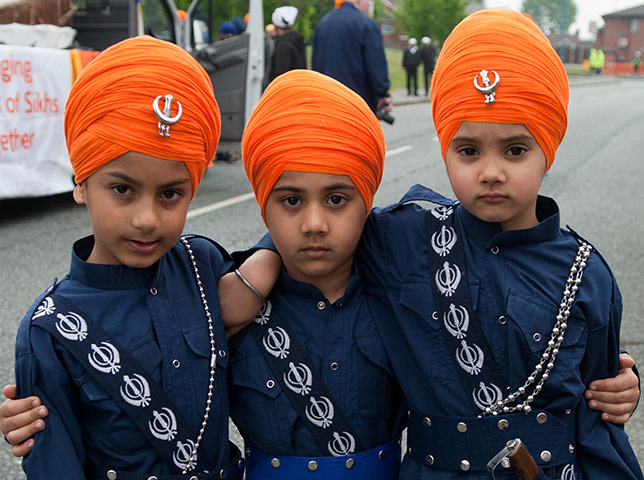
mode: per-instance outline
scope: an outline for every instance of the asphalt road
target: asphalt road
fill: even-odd
[[[561,208],[563,221],[594,243],[611,265],[616,275],[624,297],[622,344],[641,366],[644,362],[644,290],[641,280],[644,276],[644,258],[641,247],[644,236],[644,196],[642,184],[644,176],[644,79],[617,79],[574,80],[572,84],[568,133],[553,167],[544,180],[542,192],[557,199]],[[13,345],[18,324],[27,308],[55,277],[63,277],[68,267],[71,244],[74,240],[92,232],[84,207],[76,206],[68,194],[47,198],[0,201],[0,384],[13,382]],[[396,120],[393,126],[383,125],[389,151],[383,182],[374,205],[384,205],[397,200],[414,183],[423,183],[449,195],[451,191],[444,169],[428,103],[400,106],[406,99],[402,96],[394,113]],[[259,238],[264,229],[241,164],[216,163],[208,172],[194,200],[186,230],[210,235],[231,250],[247,247]],[[644,414],[640,409],[626,426],[640,461],[644,460]],[[0,480],[23,480],[19,463],[13,459],[8,448],[0,448]]]

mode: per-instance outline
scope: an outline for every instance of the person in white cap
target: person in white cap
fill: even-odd
[[[430,37],[424,36],[421,40],[422,47],[421,54],[423,69],[425,92],[425,96],[429,95],[431,80],[431,76],[434,70],[436,53],[436,49],[432,43]]]
[[[413,85],[413,95],[418,96],[417,81],[417,70],[422,58],[421,57],[421,52],[418,46],[418,41],[413,37],[408,40],[408,46],[404,53],[402,65],[407,74],[407,85],[408,95],[412,95],[412,83]]]
[[[268,76],[268,82],[289,70],[307,68],[306,59],[304,37],[299,33],[292,29],[298,14],[298,8],[291,6],[283,6],[275,9],[272,15],[272,21],[275,28],[275,47]]]

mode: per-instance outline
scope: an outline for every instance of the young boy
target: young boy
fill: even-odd
[[[365,102],[358,95],[332,78],[308,70],[295,70],[278,77],[269,86],[249,119],[242,142],[243,164],[272,239],[285,265],[276,285],[255,322],[230,340],[231,362],[231,416],[246,441],[247,479],[286,479],[317,475],[326,478],[374,478],[395,480],[400,464],[400,437],[406,415],[405,405],[363,295],[360,277],[353,267],[353,256],[384,169],[385,143],[381,126]]]
[[[209,240],[195,236],[181,236],[188,207],[203,174],[215,155],[220,126],[219,113],[208,75],[188,53],[170,43],[141,36],[110,47],[85,68],[71,90],[65,111],[65,135],[77,185],[73,194],[76,203],[87,205],[94,235],[75,242],[70,271],[62,281],[53,284],[28,311],[19,328],[16,346],[16,372],[18,396],[39,395],[49,407],[49,428],[35,438],[35,450],[23,460],[23,468],[30,478],[80,479],[85,478],[178,478],[181,473],[207,478],[243,478],[243,463],[228,442],[227,350],[216,287],[232,264],[224,250]],[[258,309],[260,304],[246,289],[235,292],[242,308]],[[233,285],[239,284],[230,273]]]
[[[361,295],[360,278],[351,268],[355,244],[381,176],[384,151],[382,133],[373,116],[354,95],[336,82],[311,72],[297,71],[280,78],[266,93],[253,115],[244,136],[244,162],[264,217],[286,266],[261,320],[270,317],[268,325],[275,332],[272,322],[286,314],[297,339],[303,344],[313,366],[308,368],[320,375],[355,431],[361,446],[352,450],[360,455],[318,458],[324,450],[306,425],[306,407],[301,417],[288,398],[289,387],[283,388],[279,380],[285,376],[275,374],[254,337],[252,328],[232,340],[232,415],[242,431],[249,447],[249,474],[250,478],[287,477],[317,468],[321,474],[337,467],[343,475],[359,475],[364,465],[377,469],[377,478],[389,478],[392,464],[385,461],[398,455],[380,455],[381,448],[373,449],[396,438],[402,424],[399,416],[404,406],[390,377],[388,364]],[[329,405],[314,395],[317,422],[324,425]],[[315,238],[325,239],[300,249],[300,243]],[[297,377],[306,370],[291,369],[287,370]],[[268,344],[277,340],[277,335],[270,335]],[[23,441],[13,433],[11,440]]]
[[[356,259],[376,322],[409,405],[408,448],[400,479],[485,479],[492,468],[497,478],[517,478],[519,472],[500,458],[488,464],[510,439],[520,438],[540,468],[540,479],[642,479],[642,473],[622,427],[603,422],[598,412],[590,410],[583,400],[584,386],[594,379],[613,375],[617,372],[621,297],[614,277],[601,255],[573,231],[560,229],[558,207],[553,200],[538,195],[538,189],[567,128],[568,82],[564,68],[550,44],[530,18],[509,10],[485,10],[468,16],[450,34],[439,57],[431,89],[433,117],[451,185],[460,203],[453,202],[423,187],[414,186],[398,204],[371,212]],[[442,205],[430,212],[409,201],[428,201]]]

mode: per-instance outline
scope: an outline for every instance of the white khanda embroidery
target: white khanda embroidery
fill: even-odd
[[[283,374],[283,378],[284,382],[288,388],[294,392],[303,396],[308,395],[310,392],[313,381],[312,377],[312,373],[309,367],[303,363],[300,363],[297,367],[293,362],[289,362],[289,371]]]
[[[454,228],[442,225],[440,231],[432,233],[431,242],[432,247],[437,254],[442,257],[449,254],[456,243],[458,238]]]
[[[120,355],[116,347],[114,347],[110,342],[103,341],[99,347],[95,344],[91,344],[92,353],[88,353],[89,364],[97,370],[103,373],[116,374],[120,369]]]
[[[269,327],[267,336],[263,336],[262,342],[265,349],[272,355],[280,359],[285,359],[290,353],[290,338],[287,332],[282,327],[277,327],[274,329]]]
[[[348,432],[345,431],[341,433],[335,432],[333,434],[334,439],[328,442],[328,450],[332,456],[337,457],[352,454],[355,452],[355,438]]]
[[[435,283],[440,293],[446,297],[451,297],[457,289],[461,279],[461,272],[459,268],[456,264],[450,265],[450,262],[444,262],[443,267],[436,272],[435,277]]]
[[[173,453],[173,462],[179,469],[184,470],[191,471],[196,467],[198,454],[195,455],[191,463],[188,465],[190,458],[195,447],[195,443],[187,438],[185,442],[177,441],[177,449]]]
[[[460,340],[466,337],[469,326],[469,315],[467,309],[459,305],[457,308],[454,304],[450,304],[449,311],[443,314],[443,321],[446,329],[452,336]]]
[[[310,399],[311,405],[307,405],[305,409],[305,414],[308,420],[315,425],[324,429],[328,428],[333,423],[334,411],[334,405],[328,397],[320,396],[319,401],[312,396]]]
[[[45,297],[41,304],[38,306],[36,311],[32,317],[32,320],[46,315],[51,315],[55,312],[56,308],[53,299],[50,297]]]
[[[149,384],[145,378],[138,374],[134,373],[132,377],[125,375],[123,376],[124,384],[120,388],[120,392],[123,399],[128,403],[136,407],[147,407],[150,403],[151,400]]]
[[[261,325],[265,325],[269,321],[272,310],[272,305],[269,299],[262,306],[260,310],[257,313],[254,319],[255,322]]]
[[[439,220],[442,221],[446,220],[453,212],[453,207],[449,206],[439,206],[431,210],[432,215]]]
[[[162,412],[155,410],[153,412],[153,418],[148,424],[151,434],[159,440],[170,441],[174,439],[177,433],[177,427],[176,418],[172,410],[166,407],[162,407]]]
[[[464,371],[472,375],[478,375],[481,371],[484,361],[484,355],[482,350],[475,344],[469,346],[465,340],[461,340],[461,348],[457,348],[456,354],[456,358],[459,365]]]
[[[72,341],[83,341],[87,336],[87,323],[81,315],[70,311],[68,315],[58,314],[57,315],[58,320],[55,325],[59,333],[65,338]]]
[[[577,477],[574,464],[567,464],[562,471],[561,476],[561,480],[575,480],[578,478]]]
[[[479,409],[483,410],[495,404],[502,399],[502,392],[500,388],[494,384],[490,383],[489,386],[482,382],[479,383],[479,388],[474,390],[472,394],[474,402]]]

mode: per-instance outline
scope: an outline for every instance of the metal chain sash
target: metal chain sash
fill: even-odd
[[[330,455],[335,457],[347,455],[364,450],[358,437],[345,415],[338,407],[321,378],[311,366],[309,358],[286,320],[275,312],[269,299],[256,316],[253,324],[249,327],[255,341],[285,393],[301,419],[312,435],[323,455]]]
[[[195,444],[190,438],[198,438],[196,434],[177,410],[158,383],[149,378],[148,374],[129,353],[108,334],[72,303],[57,294],[51,294],[43,300],[32,317],[32,323],[46,330],[63,345],[129,416],[159,454],[167,466],[175,473],[181,473],[186,469],[200,471],[208,470],[215,466],[204,450],[189,463]]]
[[[470,297],[466,271],[464,248],[458,233],[454,207],[440,206],[429,211],[427,223],[429,240],[429,261],[430,275],[433,280],[431,287],[435,310],[432,315],[441,325],[444,338],[461,379],[461,383],[475,412],[484,411],[502,399],[502,386],[506,384],[495,362],[480,325],[475,317]]]

